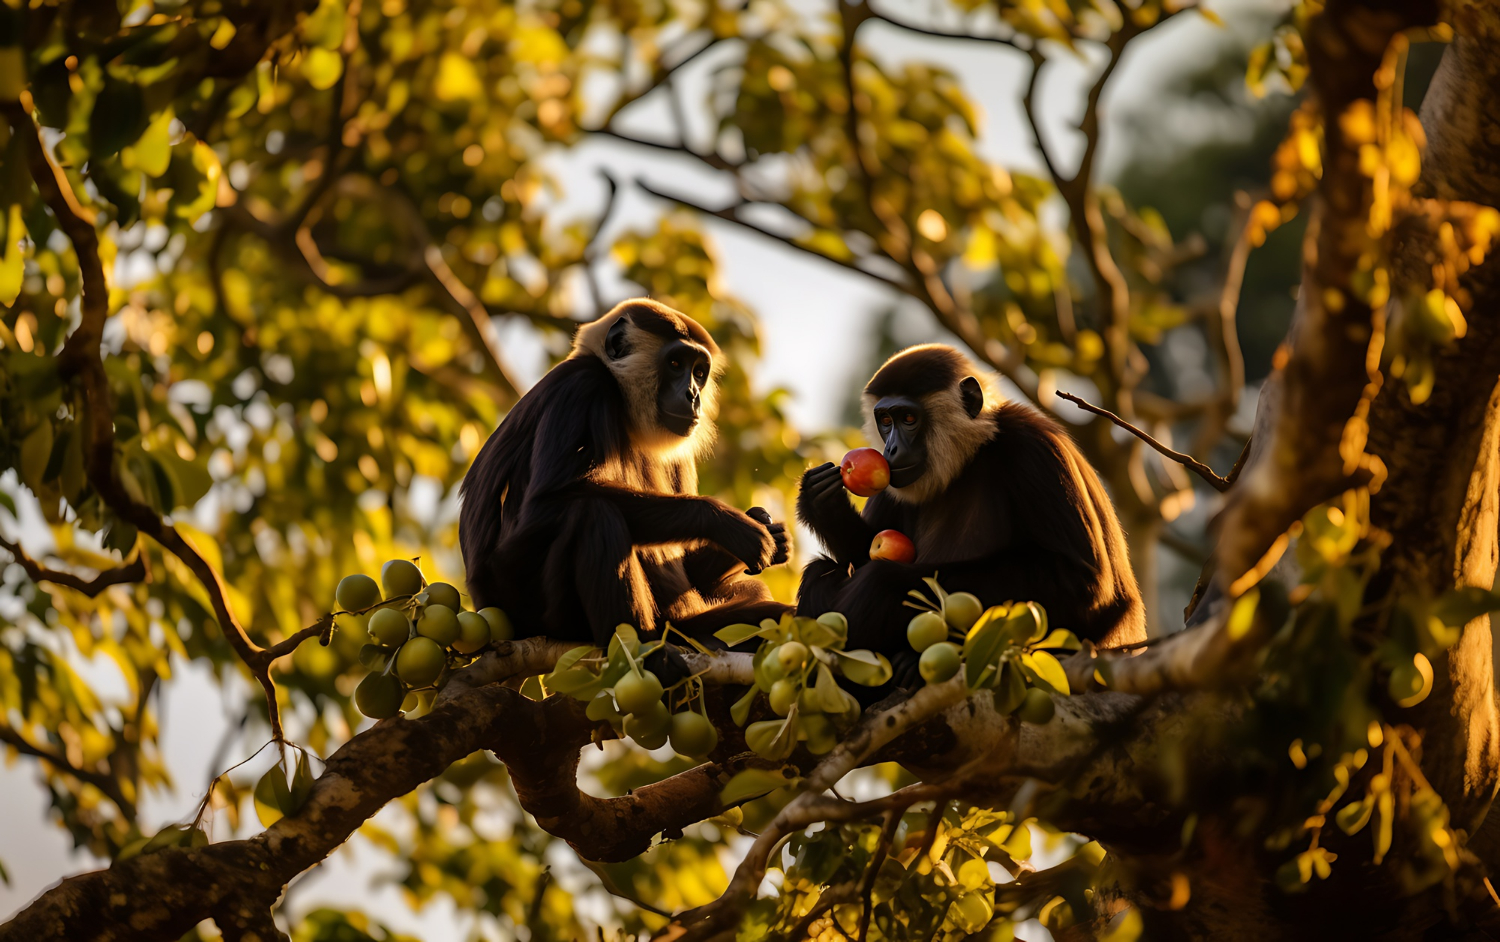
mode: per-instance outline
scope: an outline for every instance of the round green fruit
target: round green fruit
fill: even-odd
[[[838,612],[827,612],[817,617],[816,621],[831,629],[841,637],[848,638],[848,623],[846,617]]]
[[[336,589],[336,603],[341,610],[355,612],[369,608],[381,601],[380,587],[373,578],[363,574],[355,574],[344,577],[339,583]]]
[[[355,702],[360,711],[371,718],[379,720],[395,716],[400,710],[404,694],[401,682],[397,677],[382,673],[373,673],[366,676],[355,689]]]
[[[456,619],[460,629],[460,637],[451,644],[455,650],[463,654],[472,654],[490,641],[490,630],[488,622],[477,613],[469,612],[459,612]]]
[[[924,650],[919,661],[919,673],[929,683],[940,683],[948,680],[958,672],[960,665],[960,650],[957,645],[947,641],[932,645]]]
[[[1044,725],[1052,719],[1056,710],[1055,703],[1047,691],[1034,687],[1027,690],[1025,697],[1017,711],[1018,715],[1022,721],[1038,725]]]
[[[645,670],[638,674],[632,671],[620,679],[614,687],[614,694],[617,705],[623,713],[638,714],[651,709],[653,703],[659,705],[663,690],[662,685],[654,673]]]
[[[793,704],[797,702],[800,691],[797,683],[788,678],[783,678],[774,683],[769,694],[770,707],[778,716],[786,716],[790,711]]]
[[[928,611],[920,613],[909,622],[907,630],[908,641],[914,650],[921,652],[947,639],[949,630],[944,618],[936,613]]]
[[[450,584],[440,582],[428,584],[426,591],[429,597],[429,602],[446,606],[456,612],[463,608],[458,590]]]
[[[442,671],[445,660],[444,650],[437,642],[429,638],[420,636],[407,641],[396,654],[396,670],[403,682],[415,687],[425,687],[434,682]]]
[[[613,697],[609,691],[601,691],[590,701],[586,709],[586,715],[592,722],[603,722],[607,721],[613,724],[620,722],[623,718],[615,706]]]
[[[415,595],[422,590],[423,578],[417,566],[408,560],[397,559],[387,562],[383,567],[381,573],[381,585],[386,599]]]
[[[658,732],[665,733],[670,729],[671,715],[665,704],[658,700],[639,712],[633,712],[626,716],[624,723],[625,733],[632,738],[638,740],[643,737],[654,737]]]
[[[650,752],[660,748],[669,741],[669,726],[651,734],[640,734],[629,737],[640,746]]]
[[[761,661],[760,669],[768,683],[773,683],[785,676],[786,672],[783,668],[779,656],[780,646],[774,646],[766,652]]]
[[[670,727],[670,740],[672,747],[678,754],[689,757],[705,756],[717,746],[718,736],[713,724],[699,713],[688,711],[672,715]]]
[[[450,645],[460,637],[461,628],[453,609],[445,605],[433,603],[425,606],[417,624],[417,634],[430,638],[442,646]]]
[[[809,653],[807,646],[797,641],[790,641],[780,646],[776,651],[777,659],[784,674],[789,674],[801,669],[808,659]]]
[[[977,597],[967,592],[960,592],[948,595],[943,605],[943,616],[947,623],[960,632],[967,632],[979,618],[983,611],[983,605]]]
[[[382,644],[391,647],[399,646],[405,643],[410,635],[411,621],[404,612],[393,608],[379,609],[371,615],[369,626],[369,633]]]
[[[506,613],[497,607],[487,607],[477,612],[488,623],[490,630],[490,640],[495,642],[512,640],[514,636],[514,629]]]

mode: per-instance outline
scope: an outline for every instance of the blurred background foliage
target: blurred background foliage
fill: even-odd
[[[508,0],[44,0],[0,5],[0,100],[35,112],[42,138],[99,232],[110,291],[105,363],[116,405],[117,469],[128,491],[170,518],[223,576],[235,611],[255,641],[268,645],[319,619],[340,576],[416,556],[428,578],[463,583],[456,550],[456,488],[469,462],[519,392],[505,344],[519,337],[560,359],[574,327],[631,293],[651,294],[704,322],[730,356],[717,450],[702,470],[703,491],[786,518],[801,470],[859,440],[853,429],[808,436],[788,422],[785,393],[753,382],[760,341],[756,312],[725,290],[703,216],[874,280],[894,299],[879,333],[850,347],[872,364],[907,341],[957,336],[1046,406],[1052,387],[1076,388],[1127,415],[1133,387],[1165,404],[1141,421],[1166,438],[1176,429],[1221,469],[1233,461],[1246,433],[1218,403],[1236,382],[1213,349],[1218,286],[1250,200],[1261,197],[1295,96],[1246,90],[1243,36],[1275,25],[1267,13],[1226,37],[1211,65],[1174,75],[1127,129],[1129,157],[1104,180],[1086,150],[1081,182],[986,160],[975,101],[942,61],[887,63],[850,37],[868,19],[895,20],[863,4]],[[79,311],[80,262],[31,182],[24,136],[1,124],[0,527],[12,556],[0,598],[0,740],[41,770],[59,826],[103,859],[165,822],[139,819],[143,795],[200,786],[172,779],[159,747],[161,690],[186,664],[205,664],[245,716],[213,759],[216,773],[266,738],[265,707],[218,629],[203,591],[184,566],[106,508],[83,474],[82,398],[59,354]],[[550,939],[655,928],[664,912],[709,901],[722,889],[737,840],[733,822],[706,825],[634,862],[594,871],[526,820],[498,763],[477,755],[388,810],[362,833],[395,864],[389,875],[415,907],[444,896],[483,933]],[[1131,38],[1175,14],[1172,4],[1040,3],[941,3],[925,29],[987,37],[997,55],[1045,60]],[[1120,501],[1144,578],[1155,585],[1154,544],[1178,516],[1199,528],[1212,494],[1096,423],[1079,436]],[[325,756],[366,722],[351,705],[358,642],[336,633],[329,648],[306,642],[273,672],[289,737]],[[1251,256],[1237,323],[1247,381],[1263,376],[1291,312],[1301,230],[1287,225]],[[562,157],[598,140],[689,161],[733,201],[613,178],[584,212],[572,205]],[[990,885],[955,852],[933,852],[900,918],[876,912],[885,938],[933,937],[955,886]],[[938,827],[954,849],[989,841],[1019,861],[1032,851],[1006,839],[1026,826],[956,808],[901,825],[895,847],[930,850]],[[780,917],[800,906],[798,892],[868,858],[876,835],[851,827],[830,864],[826,836],[789,849]],[[676,769],[614,742],[586,766],[586,787],[616,795]],[[287,907],[295,940],[401,939],[362,913]],[[1128,289],[1111,302],[1068,226],[1070,202],[1093,214]],[[140,563],[148,575],[88,596],[29,573],[19,547],[48,566],[87,573]],[[216,839],[255,828],[243,810],[254,764],[219,780],[207,805]],[[657,195],[668,209],[648,225],[609,225],[624,190]],[[1166,143],[1160,115],[1189,109],[1213,116],[1200,133]],[[635,106],[666,115],[658,136],[636,137],[617,119]],[[794,594],[795,566],[765,576],[782,599]],[[888,791],[901,773],[881,768],[864,784]],[[929,878],[934,864],[956,870],[958,884]],[[1196,553],[1193,533],[1174,537],[1178,553]]]

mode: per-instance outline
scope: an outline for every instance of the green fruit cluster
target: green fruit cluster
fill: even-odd
[[[891,678],[891,667],[886,657],[864,650],[845,650],[850,626],[842,614],[830,611],[815,619],[786,615],[779,621],[765,619],[758,625],[731,625],[715,635],[732,646],[757,636],[763,640],[753,659],[755,684],[730,710],[733,720],[744,727],[747,745],[757,754],[774,761],[785,760],[802,742],[812,755],[828,753],[860,715],[858,703],[837,682],[835,674],[860,685],[879,686]],[[772,712],[781,719],[747,722],[754,699],[763,694]]]
[[[446,583],[427,583],[415,563],[398,559],[384,564],[379,583],[364,573],[344,577],[336,589],[335,600],[340,611],[335,620],[343,629],[366,634],[371,640],[360,649],[360,661],[371,671],[355,689],[355,704],[366,715],[378,720],[427,708],[432,697],[423,693],[437,682],[446,668],[466,662],[490,643],[513,639],[514,633],[507,615],[496,607],[466,612],[458,589]]]
[[[936,594],[936,601],[914,592],[929,607],[910,620],[906,634],[911,647],[920,653],[918,670],[928,684],[943,684],[962,672],[969,690],[991,689],[998,712],[1017,715],[1024,722],[1043,724],[1051,720],[1057,708],[1051,694],[1069,694],[1067,677],[1052,650],[1073,651],[1081,646],[1075,635],[1065,630],[1049,630],[1045,611],[1033,602],[1009,603],[987,608],[971,593],[946,593],[934,579],[925,580]]]
[[[718,732],[702,711],[702,683],[693,677],[666,691],[657,676],[643,666],[644,659],[661,648],[663,641],[642,642],[632,625],[620,624],[605,653],[587,645],[575,648],[559,658],[552,672],[541,679],[547,692],[563,694],[587,703],[587,718],[597,723],[608,723],[617,737],[628,738],[650,751],[669,744],[676,753],[691,759],[702,759],[718,746]],[[675,699],[680,707],[695,699],[700,706],[697,712],[690,708],[674,713],[668,704]]]

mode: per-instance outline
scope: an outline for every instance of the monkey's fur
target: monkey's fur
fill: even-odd
[[[509,614],[520,637],[540,635],[605,645],[622,621],[651,633],[667,622],[699,638],[728,623],[780,616],[788,607],[771,599],[765,585],[743,575],[786,560],[786,531],[756,507],[757,520],[712,498],[697,496],[696,459],[713,448],[716,387],[725,359],[707,331],[693,319],[649,299],[626,301],[578,332],[572,352],[519,401],[481,450],[461,487],[460,543],[473,605],[501,607]]]
[[[1060,425],[1028,406],[1004,401],[992,379],[951,347],[933,344],[910,348],[890,358],[864,388],[867,433],[872,442],[884,441],[893,485],[869,499],[862,513],[856,513],[842,489],[837,466],[827,464],[804,474],[797,512],[828,550],[805,568],[799,591],[798,614],[813,616],[835,610],[849,618],[851,647],[867,647],[891,657],[899,686],[916,684],[916,657],[904,635],[913,612],[901,605],[910,589],[928,591],[920,580],[936,575],[944,590],[973,592],[986,606],[1012,601],[1033,600],[1046,608],[1050,623],[1107,647],[1145,639],[1144,608],[1115,510],[1095,472]],[[869,547],[876,532],[895,528],[913,540],[917,556],[912,564],[869,559]]]

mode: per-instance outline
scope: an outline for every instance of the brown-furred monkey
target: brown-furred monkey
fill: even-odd
[[[787,532],[757,507],[744,514],[715,499],[697,495],[696,459],[713,447],[716,381],[724,368],[723,356],[707,331],[692,318],[647,298],[624,302],[577,333],[571,355],[545,375],[513,408],[480,452],[461,486],[460,542],[473,606],[499,606],[509,614],[520,638],[539,635],[606,646],[620,622],[650,633],[666,623],[703,639],[725,624],[779,617],[790,607],[774,601],[765,585],[744,575],[787,561]]]
[[[863,391],[869,439],[883,442],[891,485],[868,500],[862,514],[855,511],[843,490],[839,467],[828,463],[803,474],[797,512],[828,550],[805,568],[799,590],[798,614],[812,616],[835,610],[848,617],[851,645],[885,653],[892,660],[897,687],[918,686],[917,656],[906,641],[905,629],[914,612],[902,604],[910,590],[928,591],[921,580],[936,574],[944,590],[973,592],[986,606],[1027,599],[1045,607],[1051,624],[1108,647],[1145,639],[1144,608],[1114,508],[1095,472],[1060,425],[1028,406],[1003,401],[993,381],[949,345],[914,346],[893,356],[875,374]],[[911,564],[869,559],[873,535],[884,529],[897,529],[914,541],[917,556]],[[861,697],[881,697],[889,688],[880,688]]]

